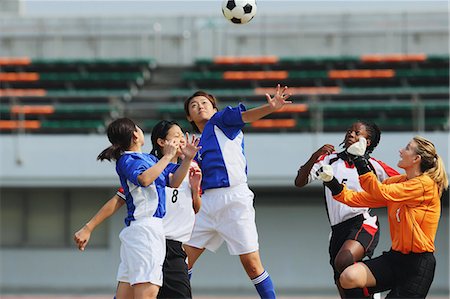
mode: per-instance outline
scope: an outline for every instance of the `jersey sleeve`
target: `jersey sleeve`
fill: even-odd
[[[363,207],[376,208],[384,207],[388,204],[384,199],[377,199],[367,192],[363,191],[359,192],[352,190],[348,189],[345,183],[343,190],[337,195],[333,196],[334,199],[351,207]]]
[[[400,174],[394,169],[388,165],[381,161],[373,158],[371,157],[369,161],[374,167],[375,168],[376,174],[380,182],[382,182],[386,179]]]
[[[119,187],[116,193],[116,195],[120,197],[121,199],[126,200],[126,198],[124,190],[121,186],[120,189]]]
[[[178,169],[180,165],[178,164],[173,163],[169,163],[167,167],[163,170],[163,174],[165,178],[166,182],[166,186],[169,186],[170,180],[170,178],[171,174],[175,173],[177,169]]]
[[[128,180],[134,184],[138,186],[142,186],[139,181],[138,176],[144,172],[146,170],[152,166],[147,162],[141,159],[129,159],[124,163],[120,163],[120,169],[126,178]]]
[[[216,113],[213,118],[213,123],[219,127],[229,139],[233,140],[240,132],[245,125],[242,119],[242,112],[247,110],[243,104],[239,104],[237,107],[233,107],[229,106],[222,110]]]
[[[319,157],[319,158],[313,165],[308,176],[308,183],[310,183],[314,181],[319,180],[319,175],[318,177],[317,171],[325,164],[329,164],[325,162],[325,161],[328,156],[327,155],[323,155]]]
[[[396,177],[393,177],[392,180],[388,179],[381,183],[378,181],[373,173],[367,173],[359,177],[361,186],[365,191],[369,193],[375,198],[386,201],[397,202],[410,201],[414,203],[417,202],[421,202],[423,199],[423,195],[422,197],[424,191],[423,184],[420,180],[416,178],[408,180],[401,182],[397,182]]]

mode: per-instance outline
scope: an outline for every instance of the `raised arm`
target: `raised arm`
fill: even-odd
[[[345,185],[338,182],[334,175],[333,168],[329,165],[323,165],[318,171],[318,177],[323,181],[325,186],[329,188],[335,200],[346,204],[352,207],[368,207],[375,208],[382,207],[386,206],[386,201],[382,199],[377,198],[366,192],[358,192],[348,189]]]
[[[166,149],[167,147],[166,153],[157,163],[143,172],[137,177],[139,182],[142,186],[146,187],[153,183],[153,182],[164,170],[169,164],[173,158],[177,154],[178,146],[177,141],[174,139],[166,142]]]
[[[83,251],[87,245],[89,241],[91,234],[97,226],[103,222],[103,221],[111,216],[119,209],[124,205],[125,201],[116,194],[106,202],[94,216],[79,230],[74,234],[74,240],[77,245],[79,250]]]
[[[314,152],[306,163],[300,167],[300,168],[295,179],[295,186],[300,188],[301,187],[305,186],[308,182],[308,178],[313,167],[319,158],[321,156],[325,154],[331,154],[334,150],[334,146],[330,144],[325,144],[315,152]]]
[[[266,94],[266,98],[268,103],[258,107],[242,112],[242,120],[246,123],[250,123],[260,119],[269,114],[273,112],[282,108],[286,104],[292,103],[291,101],[287,101],[291,95],[287,93],[287,85],[282,89],[278,83],[275,94],[272,98],[269,94]]]
[[[193,208],[195,212],[197,214],[201,207],[201,187],[202,173],[199,167],[196,163],[192,163],[191,167],[189,171],[189,181],[191,189],[191,192],[193,204]]]
[[[171,176],[169,186],[173,188],[178,188],[181,184],[188,172],[191,166],[191,162],[200,148],[198,145],[201,140],[193,135],[189,143],[189,133],[186,133],[186,141],[185,146],[181,148],[183,159],[180,165],[173,175]]]
[[[361,187],[374,198],[384,201],[405,201],[420,202],[423,200],[424,186],[422,181],[418,178],[411,179],[406,181],[393,183],[389,178],[386,183],[380,183],[374,173],[372,172],[367,159],[363,154],[366,148],[366,142],[364,138],[360,138],[358,142],[351,145],[347,150],[348,153],[352,155],[353,162],[358,172]]]
[[[348,189],[343,183],[343,187],[341,192],[337,194],[333,194],[334,199],[347,205],[353,207],[364,207],[377,208],[384,207],[388,204],[384,199],[375,197],[369,193],[364,191],[358,192]]]

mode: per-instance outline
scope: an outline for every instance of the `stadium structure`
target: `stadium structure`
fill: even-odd
[[[235,26],[223,18],[219,9],[217,15],[191,16],[170,15],[166,16],[34,17],[22,15],[20,3],[11,1],[10,5],[3,4],[0,16],[0,133],[1,272],[0,287],[1,292],[40,292],[113,293],[119,256],[119,233],[122,227],[125,211],[121,211],[95,231],[85,252],[76,251],[72,236],[114,193],[119,183],[112,163],[101,163],[95,160],[99,152],[109,145],[105,132],[108,123],[115,118],[125,116],[136,120],[147,134],[146,150],[151,151],[149,135],[153,124],[162,119],[175,119],[186,129],[192,130],[184,115],[183,101],[197,89],[206,90],[217,96],[220,108],[241,102],[251,107],[261,104],[278,83],[291,87],[293,104],[244,128],[250,188],[256,193],[255,202],[262,258],[280,294],[336,294],[328,256],[329,225],[322,197],[322,185],[315,184],[303,189],[295,189],[293,182],[299,168],[317,148],[328,142],[339,147],[346,129],[356,119],[371,120],[380,126],[383,137],[373,156],[395,167],[399,151],[414,135],[422,135],[433,141],[449,169],[449,29],[447,4],[440,10],[380,12],[376,11],[345,12],[289,13],[273,18],[260,3],[257,17],[247,25]],[[196,265],[192,283],[194,293],[253,294],[254,290],[236,258],[228,255],[225,245],[216,253],[203,255]],[[442,217],[436,241],[437,270],[430,293],[449,295],[449,241],[448,192],[443,197]],[[390,248],[390,242],[386,211],[380,208],[381,239],[374,255]]]

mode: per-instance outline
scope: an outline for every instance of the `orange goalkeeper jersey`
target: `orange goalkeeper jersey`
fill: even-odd
[[[399,175],[388,178],[381,184],[372,172],[359,176],[361,186],[365,191],[361,192],[357,192],[350,190],[345,187],[342,192],[334,197],[337,200],[350,206],[357,207],[369,207],[374,208],[387,207],[391,238],[392,242],[392,249],[404,253],[411,253],[434,252],[435,249],[434,244],[435,237],[441,212],[440,198],[437,185],[429,176],[424,174],[407,181],[406,175]]]

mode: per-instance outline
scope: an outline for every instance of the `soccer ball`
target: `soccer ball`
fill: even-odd
[[[222,3],[222,10],[224,17],[233,23],[238,24],[244,24],[250,22],[256,14],[257,8],[256,4],[256,0],[224,0]]]

